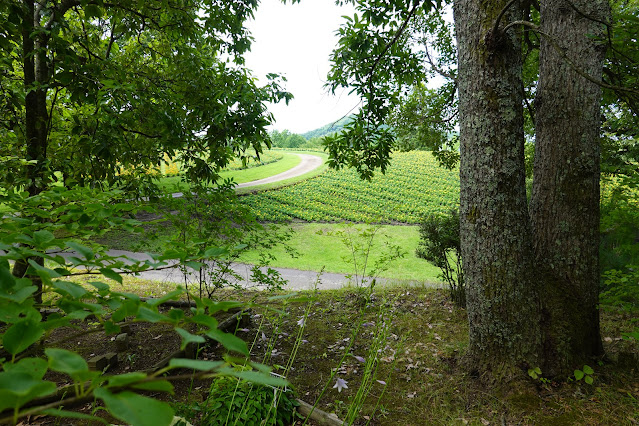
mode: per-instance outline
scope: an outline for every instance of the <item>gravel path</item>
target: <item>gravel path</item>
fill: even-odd
[[[319,289],[334,289],[343,287],[349,285],[349,280],[344,274],[328,273],[324,273],[320,276],[318,282],[318,272],[283,268],[270,268],[279,272],[282,278],[287,281],[286,289],[293,290],[305,290],[312,289],[316,281]],[[177,266],[160,270],[151,270],[142,272],[137,275],[140,278],[154,281],[184,284],[184,276],[181,270]],[[251,265],[235,263],[232,268],[239,276],[244,277],[244,281],[238,283],[245,287],[253,287],[257,285],[249,280]],[[151,257],[145,253],[133,252],[121,250],[108,250],[107,255],[117,257],[125,257],[136,260],[141,261],[151,260]],[[197,282],[199,276],[198,272],[191,269],[187,277],[189,284]],[[77,255],[75,253],[64,253],[63,256]],[[266,272],[267,268],[261,268],[262,272]]]

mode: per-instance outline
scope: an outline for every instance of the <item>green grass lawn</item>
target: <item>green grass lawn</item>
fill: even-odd
[[[371,229],[371,225],[354,225],[350,228],[340,224],[297,223],[292,225],[295,233],[289,243],[299,254],[297,258],[293,258],[285,252],[284,247],[280,247],[271,252],[278,258],[271,266],[307,270],[318,271],[323,268],[326,272],[331,272],[349,274],[354,272],[354,265],[351,252],[339,236],[326,235],[341,230]],[[422,259],[416,258],[415,253],[419,240],[418,226],[381,226],[373,241],[368,269],[372,268],[374,261],[384,254],[384,247],[386,240],[398,246],[406,253],[404,257],[389,264],[387,270],[379,274],[381,277],[401,281],[413,281],[433,283],[442,281],[438,278],[439,269]],[[242,259],[250,264],[258,259],[258,253],[248,252]],[[365,244],[364,240],[355,240]],[[361,257],[358,262],[363,263]]]
[[[279,174],[292,168],[298,165],[301,161],[300,157],[291,152],[284,152],[283,158],[275,162],[242,170],[238,170],[224,171],[220,173],[221,179],[232,179],[237,183],[243,183],[261,179]],[[158,185],[162,190],[175,192],[179,192],[187,190],[188,186],[179,175],[171,177],[164,177],[159,179]]]

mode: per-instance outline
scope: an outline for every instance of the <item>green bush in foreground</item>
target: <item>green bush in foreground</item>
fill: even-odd
[[[254,384],[243,380],[231,377],[221,377],[216,379],[211,386],[203,416],[198,423],[203,426],[213,426],[231,424],[241,424],[246,426],[259,425],[272,425],[283,426],[292,424],[296,413],[296,408],[299,404],[295,400],[294,394],[291,390],[277,387]]]
[[[185,291],[179,288],[158,299],[142,300],[138,295],[114,290],[106,278],[121,284],[123,274],[166,267],[172,260],[197,269],[198,264],[224,255],[227,251],[225,247],[176,246],[149,261],[138,261],[109,255],[103,247],[91,243],[90,238],[113,227],[132,230],[140,223],[123,217],[136,212],[131,204],[113,202],[114,193],[98,192],[80,187],[70,190],[63,187],[54,187],[37,195],[10,191],[0,195],[0,201],[7,209],[0,219],[0,311],[2,350],[0,357],[0,423],[16,424],[24,418],[41,414],[107,423],[104,419],[68,410],[72,406],[100,400],[112,416],[132,426],[169,426],[175,414],[170,404],[139,394],[146,391],[173,393],[172,377],[164,374],[177,369],[197,370],[192,377],[202,378],[218,375],[228,375],[274,386],[285,386],[286,381],[268,374],[268,367],[248,362],[249,353],[246,343],[234,335],[221,332],[213,315],[217,312],[244,306],[244,303],[195,298],[196,306],[188,317],[182,309],[157,310],[163,302],[179,298]],[[108,335],[117,335],[123,325],[140,322],[169,325],[182,337],[182,349],[189,343],[203,343],[207,337],[220,343],[228,350],[241,356],[240,362],[257,367],[258,371],[237,371],[224,361],[208,361],[172,358],[168,366],[152,373],[136,372],[112,375],[90,369],[86,360],[76,352],[58,347],[70,336],[57,341],[49,338],[53,329],[72,326],[90,316],[95,318],[81,334],[104,332]],[[66,374],[65,387],[44,378],[48,371]],[[95,278],[84,287],[69,279],[74,276],[89,274]]]
[[[460,223],[458,210],[454,209],[447,216],[429,215],[420,226],[420,242],[416,252],[417,257],[427,260],[442,270],[440,276],[449,286],[450,296],[454,303],[462,308],[466,307],[466,299],[464,277],[461,259],[460,232]]]

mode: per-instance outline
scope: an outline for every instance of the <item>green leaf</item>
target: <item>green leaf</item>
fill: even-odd
[[[13,355],[15,355],[23,351],[40,339],[44,333],[44,330],[40,322],[31,319],[16,322],[4,333],[3,340],[3,345],[6,351]]]
[[[167,301],[176,299],[181,295],[185,293],[185,292],[182,288],[172,291],[160,298],[156,299],[147,300],[146,304],[153,307],[158,306]]]
[[[111,320],[108,320],[103,323],[105,333],[109,335],[118,333],[121,331],[121,327],[117,324],[115,323]]]
[[[202,325],[206,326],[210,329],[216,329],[218,325],[218,323],[216,319],[210,316],[202,314],[197,314],[199,315],[196,315],[191,318],[191,322]]]
[[[83,256],[84,256],[86,260],[93,260],[95,256],[94,252],[89,248],[85,246],[75,242],[71,241],[67,241],[66,243],[67,247],[79,253]]]
[[[172,394],[174,393],[174,387],[169,381],[165,380],[154,380],[156,381],[151,381],[134,384],[132,387],[136,389],[150,391],[155,391],[166,392]]]
[[[48,363],[44,360],[40,358],[24,358],[14,364],[10,363],[5,363],[3,366],[4,370],[8,372],[24,373],[37,380],[39,380],[43,378],[48,369]]]
[[[210,314],[220,311],[227,311],[231,309],[243,307],[246,303],[235,301],[226,301],[218,302],[208,299],[203,300],[204,305],[208,308]]]
[[[204,252],[204,256],[208,258],[217,258],[223,255],[224,255],[228,254],[228,250],[226,248],[218,247],[213,247],[208,249]]]
[[[130,384],[138,382],[146,378],[148,376],[144,373],[140,372],[133,372],[131,373],[127,373],[109,377],[108,382],[108,387],[117,387],[126,386]]]
[[[576,380],[579,380],[583,379],[584,375],[584,372],[580,370],[574,370],[574,376]]]
[[[12,274],[6,261],[3,261],[0,265],[0,290],[6,290],[10,289],[15,286],[16,278]]]
[[[88,284],[96,288],[99,292],[103,292],[108,291],[110,290],[110,286],[107,284],[100,282],[88,282]]]
[[[86,289],[79,285],[75,283],[64,281],[55,281],[51,283],[53,287],[63,294],[66,294],[76,299],[80,299],[89,292]]]
[[[253,383],[271,386],[280,387],[287,386],[288,382],[284,379],[280,377],[275,376],[256,371],[239,371],[230,369],[228,370],[221,371],[222,374],[236,377]]]
[[[594,381],[592,376],[587,375],[584,380],[586,384],[592,385]]]
[[[78,419],[81,420],[88,420],[92,422],[98,422],[104,424],[109,424],[109,422],[104,419],[86,414],[82,413],[64,410],[56,409],[47,409],[42,411],[42,413],[48,415],[57,417]]]
[[[88,4],[84,7],[85,17],[85,18],[89,19],[94,18],[98,18],[102,16],[102,11],[100,7],[95,5],[89,4]]]
[[[138,311],[137,318],[141,320],[153,323],[160,322],[167,322],[171,320],[168,317],[150,309],[144,307],[140,307]]]
[[[107,278],[111,279],[119,283],[120,284],[122,284],[123,280],[122,281],[122,276],[118,273],[109,268],[100,268],[100,273]]]
[[[169,404],[162,402],[127,391],[115,394],[103,388],[98,388],[94,393],[96,397],[103,400],[108,411],[115,417],[133,426],[169,426],[173,420],[174,412]]]
[[[204,333],[215,340],[222,344],[225,348],[229,350],[238,352],[244,355],[248,356],[249,352],[245,342],[239,338],[232,334],[222,332],[221,330],[215,329],[211,329]]]
[[[183,350],[190,343],[205,343],[205,338],[201,336],[192,334],[189,332],[181,328],[175,328],[175,331],[182,337],[181,350]]]
[[[49,359],[49,365],[51,370],[68,374],[71,377],[75,380],[81,381],[91,375],[87,362],[79,355],[73,352],[67,350],[54,348],[46,348],[45,353]]]
[[[36,231],[33,236],[34,242],[37,247],[42,248],[46,248],[48,247],[48,243],[55,240],[55,239],[54,235],[50,232],[46,230],[39,230],[41,231]]]
[[[594,370],[589,366],[588,365],[584,365],[583,370],[584,373],[588,375],[590,375],[594,374]]]
[[[169,362],[169,366],[173,368],[184,368],[197,370],[202,371],[208,371],[217,369],[225,363],[221,361],[213,361],[195,360],[180,358],[174,358]]]
[[[0,411],[10,408],[20,407],[30,400],[56,392],[56,387],[55,383],[36,379],[27,373],[19,372],[0,372]]]
[[[30,284],[32,282],[26,278],[17,280],[18,285],[13,288],[11,293],[0,290],[0,298],[6,299],[19,304],[23,302],[29,298],[32,294],[36,292],[38,288],[35,286],[30,285],[20,288],[20,285]],[[2,278],[0,276],[0,281]]]

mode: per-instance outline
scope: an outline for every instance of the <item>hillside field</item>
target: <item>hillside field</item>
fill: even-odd
[[[261,221],[343,222],[418,224],[427,214],[445,214],[452,208],[458,206],[459,194],[459,179],[457,170],[447,170],[439,166],[430,153],[422,151],[395,153],[386,174],[378,174],[369,182],[360,179],[354,170],[329,170],[317,177],[284,188],[256,193],[241,197],[242,202],[250,206]]]

